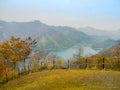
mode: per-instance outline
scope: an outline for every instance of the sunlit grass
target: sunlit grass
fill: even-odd
[[[33,90],[120,90],[120,72],[114,71],[106,71],[88,70],[56,70],[52,71],[46,71],[34,73],[24,76],[23,75],[20,79],[16,79],[12,81],[11,81],[6,84],[0,86],[0,90]]]

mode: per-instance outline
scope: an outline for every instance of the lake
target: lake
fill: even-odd
[[[81,48],[80,46],[73,46],[73,47],[65,49],[57,50],[50,52],[52,53],[63,59],[65,61],[72,59],[74,55],[75,54],[79,53],[79,49]],[[85,46],[86,47],[82,47],[82,51],[81,55],[82,53],[82,56],[90,56],[98,53],[100,51],[92,49],[91,47]]]

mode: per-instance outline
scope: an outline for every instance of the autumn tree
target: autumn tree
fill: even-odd
[[[0,61],[0,76],[1,78],[5,78],[6,82],[8,82],[8,73],[12,70],[8,68],[7,67],[4,63]]]
[[[23,60],[25,58],[30,54],[31,50],[30,45],[29,47],[29,43],[24,40],[21,40],[21,38],[12,36],[11,37],[9,40],[5,41],[0,44],[0,55],[3,59],[4,60],[6,61],[4,62],[8,62],[9,61],[13,63],[13,69],[15,70],[16,65],[17,61]]]
[[[116,64],[115,67],[118,69],[120,69],[120,43],[118,43],[112,50],[112,55],[114,60]]]
[[[118,58],[118,63],[120,60],[120,42],[113,50],[113,56],[114,56]]]
[[[25,40],[28,44],[28,45],[31,50],[35,48],[33,47],[36,47],[37,43],[35,39],[31,39],[33,38],[29,36],[29,38],[28,36]],[[25,55],[24,59],[23,57],[24,63],[24,69],[26,72],[26,65],[25,67],[26,59],[28,57],[25,57],[29,55]]]
[[[83,53],[83,49],[81,47],[78,51],[78,53],[74,55],[74,59],[79,61],[79,59],[80,61]]]
[[[9,51],[11,51],[9,49],[10,47],[8,43],[8,41],[5,41],[1,43],[0,46],[0,60],[3,61],[4,59],[4,62],[7,62],[8,58],[9,60],[10,55]]]
[[[4,71],[6,68],[5,64],[2,62],[0,62],[0,76],[1,78],[4,74]]]
[[[60,58],[59,57],[56,61],[56,66],[59,68],[64,68],[65,65],[62,59]]]
[[[26,41],[31,48],[31,49],[35,47],[36,47],[37,43],[35,39],[32,39],[32,37],[27,37],[25,41]]]

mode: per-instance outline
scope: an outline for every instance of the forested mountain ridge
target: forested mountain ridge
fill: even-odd
[[[86,45],[87,44],[91,44],[95,42],[97,40],[91,36],[88,35],[84,33],[79,31],[74,28],[69,27],[65,26],[51,26],[44,24],[37,20],[29,22],[10,22],[0,21],[0,30],[1,34],[0,36],[5,39],[13,35],[14,36],[19,36],[23,38],[25,38],[29,36],[34,37],[32,38],[36,39],[38,45],[37,45],[36,49],[46,50],[50,51],[48,50],[54,50],[63,48],[67,48],[72,46],[76,44]]]

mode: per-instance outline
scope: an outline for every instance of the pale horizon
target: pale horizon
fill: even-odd
[[[9,21],[23,22],[30,21],[38,20],[48,25],[61,26],[69,26],[74,28],[87,27],[91,27],[104,30],[116,30],[120,29],[120,7],[119,5],[120,1],[118,0],[73,0],[63,0],[65,1],[57,0],[9,0],[1,0],[0,3],[0,20]]]

